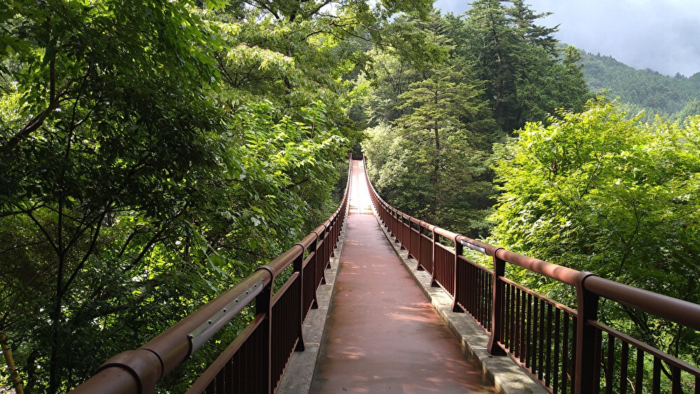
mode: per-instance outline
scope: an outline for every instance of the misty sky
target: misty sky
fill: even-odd
[[[548,11],[554,13],[549,17],[541,20],[541,24],[549,26],[560,25],[556,38],[562,42],[573,45],[594,54],[609,55],[626,64],[639,69],[650,68],[663,74],[674,75],[678,72],[686,76],[690,76],[700,71],[700,1],[692,0],[525,0],[533,9],[540,12]],[[472,0],[437,0],[435,6],[446,12],[451,11],[457,14],[464,12]]]

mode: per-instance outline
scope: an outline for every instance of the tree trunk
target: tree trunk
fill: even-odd
[[[14,387],[17,394],[24,394],[22,385],[17,372],[9,345],[6,342],[7,337],[6,337],[5,333],[0,333],[0,344],[7,364],[9,369],[12,382]]]

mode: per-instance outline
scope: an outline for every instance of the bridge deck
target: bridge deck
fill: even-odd
[[[405,269],[387,241],[371,211],[369,194],[360,161],[354,161],[346,238],[318,362],[311,389],[312,393],[339,392],[372,393],[377,392],[419,393],[428,392],[452,393],[477,392],[493,392],[493,387],[487,382],[475,360],[462,352],[460,344],[449,330]]]

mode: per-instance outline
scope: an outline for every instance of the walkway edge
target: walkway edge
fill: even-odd
[[[431,276],[425,271],[416,270],[417,260],[408,257],[408,251],[401,249],[401,244],[389,233],[388,228],[381,223],[376,212],[373,207],[374,214],[378,221],[383,232],[402,263],[453,333],[457,336],[464,348],[471,354],[475,355],[481,365],[482,370],[498,391],[503,394],[519,394],[530,393],[545,394],[549,392],[535,381],[513,360],[507,356],[492,356],[487,352],[488,336],[480,326],[466,313],[451,312],[452,298],[440,287],[430,287]]]
[[[276,394],[289,394],[308,393],[310,390],[324,332],[326,320],[335,282],[339,269],[339,264],[343,249],[347,232],[347,218],[349,214],[349,207],[335,251],[335,257],[330,258],[331,268],[325,271],[326,284],[318,287],[317,294],[319,308],[310,311],[304,324],[303,331],[305,342],[305,350],[301,352],[293,352],[288,363]]]

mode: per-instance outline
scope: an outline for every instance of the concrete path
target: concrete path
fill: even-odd
[[[354,161],[347,232],[320,352],[311,388],[311,393],[376,393],[380,392],[417,393],[437,392],[442,393],[493,392],[494,388],[488,383],[475,359],[463,352],[459,342],[450,331],[406,270],[385,237],[371,211],[369,195],[360,161]]]

